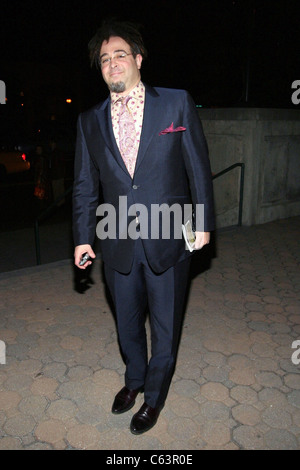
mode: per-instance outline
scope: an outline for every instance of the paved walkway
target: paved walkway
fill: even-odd
[[[208,268],[201,273],[195,271],[191,286],[176,370],[166,404],[155,427],[143,436],[133,436],[129,430],[130,418],[143,402],[139,395],[135,408],[120,416],[112,415],[110,411],[114,395],[123,385],[124,366],[120,357],[113,317],[106,299],[99,260],[94,266],[91,275],[94,283],[86,284],[77,280],[76,285],[82,287],[82,294],[74,290],[74,271],[70,260],[0,274],[0,338],[7,345],[6,364],[0,365],[0,449],[96,449],[115,450],[282,449],[300,449],[300,364],[296,364],[300,358],[300,347],[292,348],[293,341],[300,341],[299,268],[299,249],[300,217],[249,227],[219,232],[215,240],[216,254]],[[204,253],[199,253],[199,264]]]

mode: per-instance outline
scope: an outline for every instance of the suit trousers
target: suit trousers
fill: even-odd
[[[156,274],[150,267],[146,257],[141,238],[135,240],[135,248],[134,259],[131,271],[127,274],[119,273],[105,264],[104,268],[106,281],[114,303],[120,347],[126,364],[125,379],[125,385],[130,389],[144,387],[146,404],[154,408],[163,406],[167,395],[174,370],[183,317],[186,297],[186,290],[189,276],[190,256],[162,273]],[[147,308],[149,312],[151,335],[151,356],[148,363],[147,337],[145,323]]]

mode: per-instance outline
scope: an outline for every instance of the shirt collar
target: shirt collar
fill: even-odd
[[[141,95],[144,96],[145,91],[145,87],[141,80],[136,86],[134,89],[132,89],[128,96],[129,96],[136,99],[140,97]],[[121,98],[119,94],[115,92],[111,92],[110,94],[111,100],[112,105],[116,104]]]

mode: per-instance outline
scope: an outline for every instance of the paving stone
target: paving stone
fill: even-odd
[[[106,412],[99,404],[93,404],[84,400],[80,402],[76,416],[77,418],[82,424],[97,425],[97,429],[100,431],[104,431],[106,429],[111,425]],[[128,419],[125,415],[126,423]]]
[[[287,374],[284,378],[284,383],[290,388],[300,390],[300,375],[294,374]]]
[[[265,434],[265,440],[267,447],[271,450],[299,450],[299,445],[297,440],[295,436],[290,432],[285,429],[273,429]]]
[[[99,366],[99,359],[106,354],[103,351],[103,355],[97,351],[97,353],[93,351],[95,350],[90,351],[87,349],[83,350],[75,351],[73,356],[72,361],[69,362],[69,365],[72,366],[79,364],[82,366],[92,367],[90,368],[97,369]]]
[[[200,408],[200,415],[207,421],[208,420],[223,421],[227,421],[229,420],[231,411],[230,408],[223,403],[214,401],[207,401],[201,405]],[[200,424],[204,420],[199,420]]]
[[[16,338],[17,342],[26,344],[27,345],[32,347],[39,339],[40,337],[37,333],[31,332],[21,331]]]
[[[254,344],[252,348],[253,353],[257,355],[258,356],[265,358],[271,358],[275,356],[275,346],[269,343],[265,343],[263,344]]]
[[[262,450],[265,448],[264,443],[264,437],[261,432],[257,430],[255,426],[242,425],[233,430],[233,439],[241,449],[246,450],[244,449],[251,450]]]
[[[133,450],[163,450],[164,448],[161,442],[155,437],[145,434],[141,436],[138,436],[141,438],[137,440],[134,440],[131,446],[132,451]]]
[[[32,384],[33,380],[29,375],[21,374],[20,374],[10,377],[5,381],[4,386],[7,390],[17,391],[22,390],[28,388]]]
[[[6,411],[12,408],[16,408],[20,402],[22,398],[17,392],[9,391],[0,391],[0,409],[4,411]]]
[[[0,450],[22,450],[23,448],[23,446],[21,441],[19,438],[7,437],[2,437],[4,438],[0,438]]]
[[[279,363],[281,369],[287,372],[298,374],[300,374],[299,365],[298,367],[292,363],[291,359],[281,359]]]
[[[258,397],[257,392],[250,388],[246,386],[239,385],[234,387],[230,390],[230,394],[231,398],[232,398],[238,402],[243,404],[244,403],[253,404],[257,403],[258,399]]]
[[[89,327],[84,325],[79,325],[81,326],[76,326],[72,327],[69,331],[69,335],[76,337],[79,337],[85,340],[87,339],[90,331]]]
[[[28,448],[26,447],[35,443],[35,435],[34,437],[33,433],[29,433],[31,434],[28,434],[23,437],[22,438],[22,443],[25,448]]]
[[[200,363],[196,364],[192,366],[191,364],[187,364],[183,361],[182,365],[178,364],[176,368],[176,376],[180,377],[182,379],[197,381],[201,380],[202,376],[202,368]]]
[[[93,381],[96,383],[104,384],[104,385],[112,390],[119,391],[120,387],[124,386],[123,380],[117,372],[113,370],[103,369],[96,371],[93,376]]]
[[[18,408],[23,414],[31,416],[37,421],[43,417],[47,406],[48,406],[48,402],[46,398],[44,397],[31,395],[27,397],[22,399],[18,406]]]
[[[55,420],[50,419],[50,420],[43,421],[39,423],[35,430],[35,435],[38,440],[51,444],[55,444],[63,439],[66,433],[66,427],[61,421]]]
[[[6,416],[4,412],[4,411],[1,410],[0,413],[0,429],[2,429],[4,424],[6,420]]]
[[[28,353],[29,349],[30,349],[28,345],[24,344],[8,344],[6,348],[6,353],[7,357],[13,357],[19,360],[24,360],[28,358]]]
[[[4,367],[6,367],[6,365],[0,365],[0,386],[2,386],[2,385],[7,379],[7,375],[3,368]],[[0,389],[1,391],[1,387]]]
[[[66,365],[62,363],[51,362],[51,363],[43,367],[43,375],[46,377],[50,377],[61,381],[65,379],[65,375],[68,369]]]
[[[292,415],[293,422],[295,425],[296,426],[300,429],[300,410],[293,410]],[[299,433],[298,434],[299,436]]]
[[[233,383],[241,385],[247,385],[249,386],[255,383],[256,379],[255,378],[255,370],[251,368],[237,368],[229,372],[229,378]]]
[[[112,369],[117,370],[120,366],[121,360],[118,353],[115,354],[107,354],[103,357],[101,358],[100,363],[102,367],[108,369]]]
[[[69,443],[73,448],[82,450],[89,449],[95,449],[101,441],[101,434],[94,426],[81,424],[75,426],[67,432],[66,438]],[[104,446],[103,449],[107,449]]]
[[[174,387],[175,392],[181,395],[188,397],[192,397],[196,396],[199,392],[200,388],[198,384],[195,382],[196,381],[183,379],[178,381],[173,385]]]
[[[230,356],[227,362],[231,369],[249,369],[253,367],[253,361],[247,356],[238,354],[234,354]]]
[[[32,359],[28,359],[19,363],[18,372],[22,374],[27,374],[35,376],[38,372],[40,372],[43,366],[42,362],[39,360]]]
[[[228,367],[226,368],[225,366],[221,367],[209,366],[205,368],[204,367],[202,374],[205,379],[209,381],[216,382],[224,382],[228,379],[229,373]]]
[[[15,343],[16,338],[18,334],[18,333],[16,330],[5,328],[6,329],[2,328],[0,330],[0,336],[1,340],[5,342],[6,344]],[[2,314],[3,316],[3,312],[2,310]]]
[[[179,417],[171,420],[168,425],[168,432],[170,435],[172,437],[179,440],[188,440],[192,439],[196,437],[198,433],[198,425],[190,418]]]
[[[270,406],[262,413],[262,420],[269,426],[275,428],[281,428],[285,429],[289,428],[292,424],[292,418],[291,413],[290,413],[284,409],[283,408]]]
[[[75,351],[70,349],[65,349],[61,347],[56,346],[50,353],[51,358],[53,361],[60,362],[73,365],[73,360],[75,356]]]
[[[289,403],[290,403],[294,406],[298,408],[300,408],[300,392],[299,390],[295,390],[288,394],[288,399]]]
[[[77,405],[70,400],[64,399],[60,399],[53,401],[47,409],[47,414],[50,418],[55,419],[57,419],[61,421],[65,421],[70,419],[75,416],[78,410],[78,409]]]
[[[216,401],[221,401],[226,402],[229,397],[229,389],[222,384],[218,383],[206,383],[208,384],[204,384],[201,388],[201,394],[206,398],[209,400]]]
[[[82,382],[67,382],[60,385],[56,390],[57,396],[64,398],[73,400],[76,402],[81,399],[84,398],[85,394],[86,386],[84,381]]]
[[[247,319],[249,322],[253,322],[256,323],[256,322],[260,323],[264,323],[266,320],[266,315],[262,312],[249,311],[247,315]]]
[[[4,426],[4,431],[9,435],[13,437],[16,436],[22,437],[32,432],[36,424],[36,423],[33,417],[29,416],[24,416],[24,415],[20,413],[19,415],[11,417],[12,418],[7,419],[7,420]]]
[[[185,397],[181,397],[179,398],[171,401],[170,405],[170,409],[178,416],[187,417],[195,417],[199,412],[199,405],[196,401],[191,398]]]
[[[205,442],[209,445],[214,446],[222,446],[228,443],[231,439],[230,428],[223,423],[214,421],[210,421],[205,424],[201,426],[200,435]]]
[[[279,373],[278,368],[278,362],[276,359],[268,358],[264,358],[257,357],[254,361],[254,365],[255,369],[261,373],[262,372],[266,371]]]
[[[91,376],[93,375],[93,370],[89,367],[87,366],[77,365],[75,366],[70,368],[67,374],[67,377],[71,380],[77,380],[81,381],[81,380]]]
[[[254,426],[260,422],[260,415],[259,411],[252,406],[246,404],[242,404],[232,408],[232,415],[235,420],[240,423],[244,425]]]
[[[203,361],[212,366],[220,367],[224,365],[226,362],[226,356],[225,356],[222,354],[215,352],[205,352],[203,355]]]
[[[272,342],[272,338],[271,334],[267,333],[263,331],[254,331],[249,335],[250,339],[253,343],[260,343],[264,344],[267,343]]]
[[[55,392],[58,386],[58,382],[55,379],[46,377],[38,377],[33,383],[30,388],[33,394],[37,395],[41,395],[49,398],[50,399],[54,399],[57,397],[56,396]]]
[[[269,387],[280,388],[283,384],[283,383],[280,377],[276,374],[272,372],[260,372],[255,374],[256,379],[260,385],[264,386],[265,387]]]
[[[252,321],[248,323],[249,328],[250,328],[255,331],[260,332],[268,332],[269,330],[269,326],[267,322],[263,321]]]
[[[61,340],[60,344],[62,348],[67,349],[73,350],[77,350],[81,349],[83,342],[81,338],[73,336],[66,336]]]

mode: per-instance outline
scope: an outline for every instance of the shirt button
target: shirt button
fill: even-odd
[[[132,188],[134,189],[138,189],[138,186],[137,185],[133,185]]]

